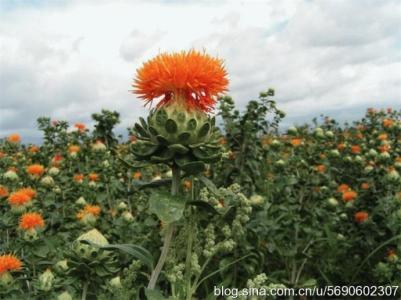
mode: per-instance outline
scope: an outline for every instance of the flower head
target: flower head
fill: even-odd
[[[21,141],[21,137],[20,135],[15,133],[16,134],[12,134],[7,137],[7,141],[11,143],[19,143]]]
[[[27,194],[29,197],[34,198],[36,196],[37,192],[33,189],[28,187],[29,188],[22,188],[17,191],[20,192]]]
[[[21,269],[22,263],[18,258],[13,255],[9,254],[4,254],[0,256],[0,275],[8,271],[15,271]]]
[[[81,132],[85,131],[86,127],[86,125],[82,123],[77,123],[75,124],[74,125],[74,126],[77,130]]]
[[[9,204],[13,206],[21,206],[26,204],[33,199],[25,192],[23,191],[17,191],[12,193],[11,193],[8,199]]]
[[[44,172],[44,167],[42,165],[38,164],[34,164],[29,166],[26,168],[27,173],[34,176],[41,176]]]
[[[222,60],[194,50],[175,53],[166,53],[157,55],[156,57],[144,63],[142,67],[137,70],[137,74],[133,84],[133,92],[148,103],[156,99],[161,97],[158,107],[163,106],[173,101],[183,101],[187,110],[195,109],[203,111],[210,111],[214,106],[218,95],[226,91],[228,84],[227,73],[223,65]]]
[[[43,228],[45,224],[43,219],[41,215],[38,213],[25,213],[20,217],[19,224],[19,228],[25,230],[35,229],[39,228]]]
[[[357,193],[355,191],[349,190],[350,191],[346,191],[342,194],[342,198],[344,202],[347,202],[355,200],[356,196],[357,198]]]
[[[0,185],[0,198],[3,197],[7,197],[9,194],[7,187]]]
[[[368,213],[363,211],[358,211],[360,212],[355,213],[354,218],[357,223],[362,223],[366,221],[367,221],[367,220],[369,216],[369,214]]]

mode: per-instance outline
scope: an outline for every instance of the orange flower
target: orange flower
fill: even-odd
[[[62,155],[60,154],[56,154],[52,159],[51,164],[54,166],[59,166],[62,160]]]
[[[184,189],[187,191],[191,189],[192,185],[192,181],[190,180],[184,180],[183,185]]]
[[[344,202],[347,202],[355,200],[356,196],[357,198],[357,193],[355,191],[349,190],[351,191],[347,191],[342,194],[342,198]]]
[[[357,223],[362,223],[366,221],[368,219],[369,215],[368,213],[363,211],[358,211],[360,212],[355,213],[354,218]]]
[[[301,145],[303,141],[301,138],[293,138],[292,140],[291,138],[290,144],[291,142],[292,146],[297,147]]]
[[[95,173],[90,173],[88,176],[90,181],[98,181],[99,177],[99,175]]]
[[[33,145],[29,147],[28,151],[31,153],[36,153],[40,151],[38,150],[40,150],[38,146],[34,145]]]
[[[21,141],[21,137],[20,135],[15,133],[16,134],[12,134],[7,137],[7,141],[11,143],[19,143]]]
[[[27,173],[34,176],[41,176],[44,172],[44,167],[42,165],[38,164],[34,164],[29,166],[26,168]]]
[[[22,262],[17,258],[13,255],[9,254],[4,254],[0,256],[0,275],[1,275],[6,272],[20,270],[22,266]]]
[[[135,171],[137,172],[134,172],[132,176],[134,178],[132,179],[138,180],[142,178],[142,173],[139,171]]]
[[[383,125],[383,127],[388,128],[393,126],[394,125],[394,121],[391,119],[384,119],[382,123]]]
[[[84,212],[88,214],[93,214],[91,215],[98,216],[100,214],[101,210],[100,206],[96,205],[92,205],[88,204],[84,207]]]
[[[92,205],[88,204],[83,208],[85,209],[80,210],[76,215],[76,216],[78,220],[82,220],[86,215],[92,215],[96,217],[100,215],[101,210],[100,206],[96,205]]]
[[[20,206],[27,204],[30,200],[31,202],[32,198],[24,192],[18,191],[11,193],[8,198],[9,205]]]
[[[21,188],[23,189],[19,189],[18,192],[21,192],[26,194],[33,199],[36,195],[37,193],[34,189],[30,188]]]
[[[137,137],[132,135],[131,136],[130,134],[129,139],[132,144],[135,144],[137,141]]]
[[[385,133],[383,133],[379,135],[378,138],[380,141],[387,140],[388,139],[388,135]]]
[[[82,123],[77,123],[73,126],[77,129],[79,129],[77,130],[81,132],[85,131],[86,127],[86,125]]]
[[[360,154],[361,152],[361,147],[358,145],[355,145],[351,146],[351,153],[356,154]]]
[[[0,186],[0,198],[3,197],[7,197],[9,194],[8,189],[5,187],[1,185]]]
[[[324,165],[318,165],[316,166],[315,167],[315,171],[319,172],[320,173],[325,173],[326,169],[326,166]]]
[[[379,146],[378,149],[380,153],[387,152],[389,152],[391,148],[391,146],[387,144],[385,145]]]
[[[346,146],[345,145],[344,143],[341,143],[337,145],[337,149],[340,151],[344,150]]]
[[[137,75],[132,86],[134,87],[133,93],[138,94],[147,104],[162,96],[162,100],[158,103],[158,107],[168,104],[173,100],[182,102],[187,109],[195,109],[205,111],[210,111],[215,106],[217,96],[221,93],[227,91],[228,82],[226,69],[224,69],[222,60],[194,50],[191,50],[187,52],[183,51],[178,53],[166,54],[161,54],[143,64],[143,66],[137,70]]]
[[[356,139],[363,139],[363,137],[364,137],[362,133],[358,132],[355,136]]]
[[[368,183],[362,183],[361,185],[361,189],[366,190],[368,190],[370,186],[369,185]]]
[[[84,178],[84,175],[82,174],[75,174],[73,178],[75,182],[82,182]]]
[[[25,230],[35,229],[39,228],[43,228],[45,225],[44,221],[42,217],[39,213],[34,213],[26,213],[21,216],[19,220],[19,228]]]
[[[343,193],[351,189],[350,188],[347,184],[341,184],[337,189],[337,191]]]
[[[68,151],[70,154],[79,152],[80,150],[80,146],[76,145],[71,145],[70,147],[69,145]]]

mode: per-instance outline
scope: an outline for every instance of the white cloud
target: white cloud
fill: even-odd
[[[401,8],[398,1],[306,1],[296,0],[274,1],[134,1],[120,0],[112,1],[72,1],[60,5],[24,6],[0,11],[0,136],[16,131],[33,136],[38,134],[34,129],[36,117],[46,115],[60,119],[89,122],[90,114],[103,108],[116,110],[122,113],[122,129],[133,123],[137,117],[145,112],[141,102],[129,93],[131,81],[139,64],[160,52],[185,49],[193,47],[206,50],[225,59],[231,80],[230,91],[240,107],[267,87],[275,87],[278,105],[289,113],[287,122],[305,120],[322,113],[336,112],[336,116],[357,117],[363,107],[388,105],[397,106],[401,103],[400,86],[400,24],[398,12]],[[338,113],[340,108],[348,113]]]

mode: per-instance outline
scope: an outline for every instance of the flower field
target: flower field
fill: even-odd
[[[327,117],[283,131],[278,128],[286,113],[277,108],[273,89],[260,93],[258,100],[250,101],[243,112],[236,110],[233,99],[225,95],[218,99],[216,108],[217,122],[209,113],[215,104],[215,95],[226,90],[225,74],[218,61],[189,52],[189,56],[161,57],[144,65],[133,86],[147,103],[156,97],[164,97],[146,119],[133,121],[128,140],[116,136],[113,129],[119,122],[119,113],[105,110],[92,116],[95,125],[92,131],[83,123],[72,124],[39,117],[37,126],[43,133],[43,143],[39,145],[26,144],[19,134],[7,135],[0,144],[0,299],[213,299],[214,286],[245,288],[308,287],[334,285],[401,285],[401,111],[368,109],[362,120],[342,125]],[[166,93],[166,86],[171,86],[169,72],[161,74],[160,60],[172,60],[170,68],[178,67],[174,93]],[[189,57],[194,65],[184,64],[193,72],[200,59],[207,68],[199,71],[209,75],[192,80],[178,62]],[[191,93],[199,88],[203,83],[211,87],[207,92]],[[190,85],[180,85],[180,78],[191,81]],[[207,81],[211,73],[216,80]]]

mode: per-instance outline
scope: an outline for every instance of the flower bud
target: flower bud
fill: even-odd
[[[47,269],[46,271],[39,276],[40,288],[40,289],[45,291],[49,291],[52,289],[54,280],[54,276],[50,269]]]

